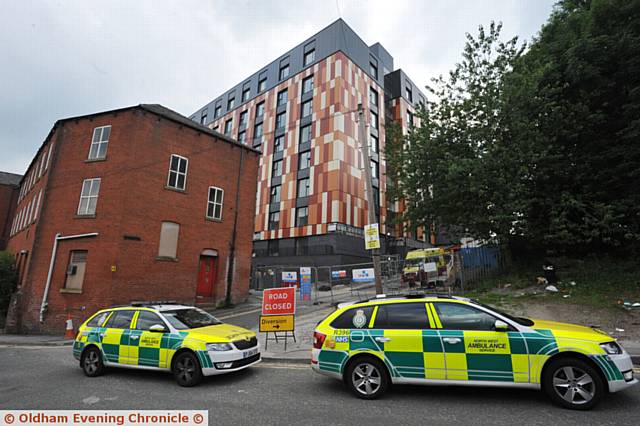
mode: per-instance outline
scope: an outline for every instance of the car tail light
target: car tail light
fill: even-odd
[[[326,335],[322,333],[318,332],[314,332],[314,339],[313,348],[316,349],[321,349],[323,345],[326,338]]]

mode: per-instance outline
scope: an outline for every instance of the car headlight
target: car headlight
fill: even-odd
[[[615,342],[606,342],[599,345],[605,350],[605,352],[609,355],[615,355],[622,354],[622,348]]]
[[[206,346],[207,351],[227,351],[232,350],[232,347],[227,343],[207,343]]]

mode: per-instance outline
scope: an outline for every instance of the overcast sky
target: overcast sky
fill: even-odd
[[[22,174],[57,119],[143,103],[160,103],[186,116],[341,16],[369,45],[379,41],[393,55],[396,68],[403,68],[416,84],[423,86],[433,77],[448,72],[459,59],[466,32],[475,33],[478,26],[494,20],[503,22],[503,36],[529,40],[536,34],[551,12],[555,0],[446,0],[412,1],[394,0],[198,1],[131,0],[115,1],[56,1],[3,0],[0,16],[0,170]]]

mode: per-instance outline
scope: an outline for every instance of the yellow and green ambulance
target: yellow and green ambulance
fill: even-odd
[[[631,357],[612,337],[596,329],[570,324],[516,317],[465,298],[421,294],[398,297],[378,297],[368,301],[342,304],[318,325],[315,331],[312,353],[312,367],[316,372],[342,379],[356,396],[365,399],[373,399],[381,396],[392,383],[518,387],[544,390],[553,401],[567,408],[590,409],[608,392],[616,392],[636,384]]]
[[[80,327],[73,345],[73,354],[86,375],[92,377],[100,375],[106,367],[123,367],[167,371],[171,371],[180,386],[194,386],[205,376],[222,374],[246,368],[261,361],[259,344],[255,333],[240,327],[222,323],[210,314],[196,307],[172,304],[143,304],[131,306],[106,309],[98,312],[91,317]]]

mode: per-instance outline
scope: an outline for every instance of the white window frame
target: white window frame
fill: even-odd
[[[181,156],[177,154],[172,154],[170,158],[169,166],[169,170],[166,184],[167,188],[175,189],[184,191],[186,188],[189,162],[188,158]],[[173,157],[177,157],[179,159],[178,166],[177,170],[173,171],[171,167],[172,163]],[[170,186],[170,180],[172,172],[176,174],[176,186]],[[178,185],[179,179],[177,178],[181,175],[184,175],[184,187],[180,188]],[[184,173],[179,171],[180,169],[180,161],[186,161]]]
[[[82,185],[77,212],[77,216],[90,216],[95,214],[95,211],[91,212],[89,210],[90,203],[92,198],[96,198],[96,211],[97,209],[97,201],[98,201],[101,182],[101,178],[90,178],[84,180]],[[95,195],[91,195],[96,181],[98,185],[98,191]],[[84,212],[81,210],[82,200],[87,199],[86,207]],[[83,195],[84,189],[87,184],[89,185],[89,195]]]
[[[33,221],[35,222],[37,219],[38,211],[40,207],[41,200],[43,191],[43,189],[40,189],[37,200],[36,205],[33,216]]]
[[[224,191],[221,187],[209,186],[208,190],[208,194],[207,207],[205,214],[208,219],[220,221],[222,220],[222,215],[224,203]],[[219,218],[215,215],[216,206],[220,206],[220,211]],[[215,201],[217,197],[216,197],[219,191],[221,193],[220,204]],[[213,206],[213,216],[208,215],[210,206]],[[211,193],[213,189],[213,201],[211,198]]]
[[[104,133],[104,129],[108,128],[111,129],[111,125],[107,125],[103,126],[97,127],[93,130],[90,148],[88,155],[88,160],[101,160],[106,158],[109,143],[109,139],[105,140],[102,139]],[[100,149],[102,145],[106,145],[104,156],[98,156]],[[100,130],[100,138],[98,141],[94,141],[96,134]],[[96,145],[96,156],[92,157],[91,153],[94,147]],[[109,138],[110,136],[110,129],[109,131]]]

